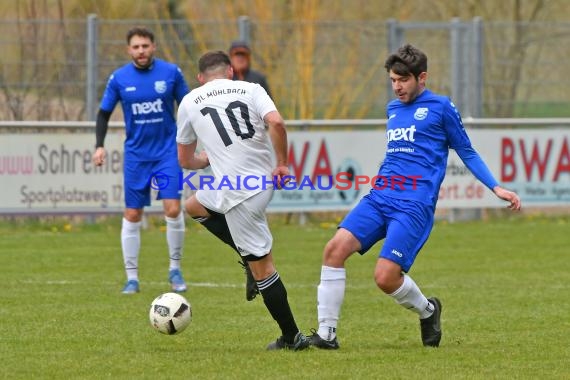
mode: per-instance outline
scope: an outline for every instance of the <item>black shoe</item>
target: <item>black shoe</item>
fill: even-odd
[[[295,336],[293,343],[286,343],[283,336],[280,337],[275,341],[271,343],[267,346],[267,350],[282,350],[284,349],[296,351],[305,349],[310,346],[310,342],[309,338],[299,331]]]
[[[260,294],[259,290],[257,286],[257,283],[253,276],[248,264],[245,260],[240,262],[238,262],[244,269],[246,276],[246,297],[247,301],[251,301],[256,298],[257,295]]]
[[[429,317],[424,319],[420,319],[421,335],[422,341],[424,346],[438,347],[441,340],[442,334],[440,321],[442,309],[442,305],[438,298],[432,297],[427,300],[434,306],[434,310],[433,314]]]
[[[320,337],[315,329],[311,329],[312,334],[309,338],[312,346],[322,349],[328,349],[333,350],[339,349],[339,345],[336,337],[330,340],[326,340]]]

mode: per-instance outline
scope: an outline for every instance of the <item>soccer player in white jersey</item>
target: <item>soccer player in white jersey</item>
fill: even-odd
[[[385,239],[377,260],[374,273],[375,282],[380,289],[405,308],[418,314],[423,346],[438,347],[442,336],[440,321],[442,306],[441,301],[437,297],[426,298],[408,273],[418,253],[428,238],[432,228],[439,189],[445,175],[449,149],[453,148],[473,174],[499,198],[508,202],[511,210],[519,210],[522,204],[518,195],[500,186],[478,154],[472,147],[457,110],[449,98],[433,93],[426,88],[427,70],[427,56],[420,50],[410,45],[405,45],[388,57],[385,63],[396,98],[387,104],[387,145],[386,154],[378,173],[378,180],[370,191],[342,221],[336,233],[324,248],[320,282],[317,293],[317,307],[319,327],[310,337],[313,346],[324,349],[339,349],[336,331],[344,296],[346,277],[345,262],[354,252],[365,253],[379,240]]]
[[[140,289],[138,266],[141,241],[140,232],[144,207],[150,205],[151,181],[158,187],[158,199],[162,199],[166,224],[166,236],[169,249],[169,268],[168,277],[172,290],[176,292],[185,292],[187,287],[180,269],[185,230],[184,216],[181,207],[181,193],[178,185],[181,172],[177,159],[175,107],[190,90],[178,65],[154,57],[155,50],[154,35],[149,29],[136,27],[129,30],[127,34],[127,51],[133,61],[115,70],[109,78],[102,99],[96,122],[96,150],[93,156],[94,165],[103,165],[106,157],[104,142],[110,117],[117,103],[121,103],[124,115],[126,138],[124,144],[124,180],[125,206],[121,232],[122,251],[127,281],[121,293],[126,294],[138,293]]]
[[[268,94],[259,84],[232,80],[233,72],[229,56],[220,50],[203,54],[198,63],[199,69],[198,80],[202,85],[185,96],[178,110],[177,125],[178,158],[181,166],[187,169],[200,169],[210,164],[215,178],[211,187],[201,188],[185,201],[185,208],[189,215],[202,224],[212,233],[239,253],[249,265],[267,309],[280,328],[282,335],[267,346],[268,350],[290,349],[301,350],[309,347],[309,339],[299,331],[289,304],[285,287],[273,263],[272,248],[272,236],[268,226],[265,211],[274,191],[274,182],[279,187],[284,177],[289,176],[287,156],[287,137],[284,121]],[[199,142],[205,150],[197,154],[196,148]]]

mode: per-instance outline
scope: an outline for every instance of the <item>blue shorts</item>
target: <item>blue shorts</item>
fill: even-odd
[[[364,254],[377,242],[385,238],[385,242],[378,256],[399,264],[404,272],[408,272],[420,250],[427,240],[432,229],[434,218],[434,207],[418,202],[379,196],[379,192],[371,191],[349,212],[339,226],[351,232],[361,244],[360,255]]]
[[[180,199],[182,192],[181,186],[179,184],[182,172],[176,157],[155,161],[125,161],[124,166],[125,207],[129,208],[140,209],[151,204],[151,190],[158,190],[157,199]]]

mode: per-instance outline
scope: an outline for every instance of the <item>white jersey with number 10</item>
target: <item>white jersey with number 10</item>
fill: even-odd
[[[263,190],[272,187],[266,183],[270,181],[275,162],[272,145],[263,120],[266,114],[277,109],[274,103],[263,88],[258,84],[242,81],[236,81],[225,79],[215,79],[193,90],[185,96],[179,107],[177,121],[177,144],[190,144],[198,140],[207,153],[216,180],[214,186],[217,191],[224,192],[224,201],[220,211],[224,211]],[[249,176],[249,180],[244,188],[243,180]]]

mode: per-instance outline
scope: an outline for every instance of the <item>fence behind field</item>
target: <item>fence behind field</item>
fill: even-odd
[[[387,79],[383,64],[387,54],[401,43],[410,42],[422,48],[429,56],[429,86],[432,90],[451,95],[465,117],[570,117],[570,81],[564,69],[570,49],[570,22],[502,22],[477,19],[433,23],[403,22],[396,20],[368,21],[267,21],[242,18],[219,21],[205,20],[105,20],[92,15],[85,19],[43,20],[0,20],[0,29],[0,120],[45,120],[92,121],[106,81],[112,70],[128,61],[125,51],[125,36],[127,29],[134,25],[148,26],[156,33],[159,56],[179,63],[192,86],[196,86],[196,61],[204,51],[214,49],[226,50],[232,39],[240,37],[250,40],[255,68],[267,74],[276,103],[287,119],[377,119],[385,117],[384,107],[391,94],[387,87]],[[112,117],[120,121],[120,110]]]

